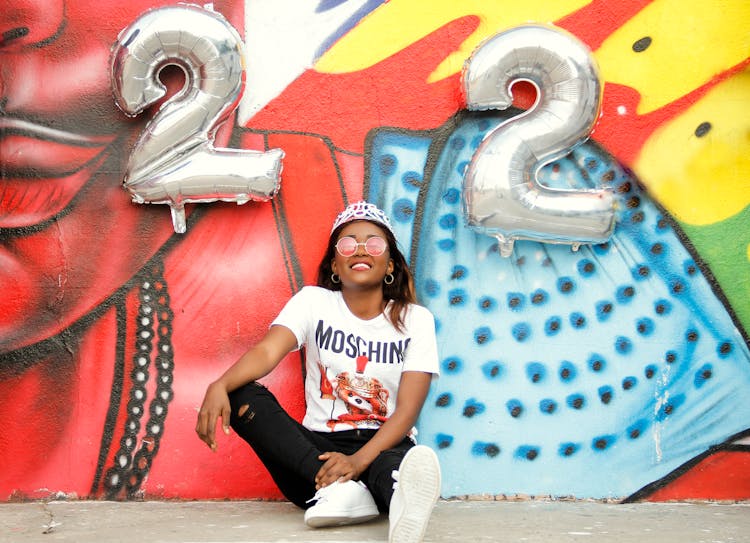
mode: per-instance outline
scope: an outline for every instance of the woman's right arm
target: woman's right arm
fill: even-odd
[[[228,394],[238,388],[250,382],[258,380],[270,373],[286,355],[297,347],[297,339],[288,327],[277,325],[271,327],[264,338],[242,356],[218,379],[208,386],[198,416],[196,431],[201,440],[205,442],[212,450],[216,451],[215,429],[219,418],[221,418],[223,431],[229,434],[230,407]]]

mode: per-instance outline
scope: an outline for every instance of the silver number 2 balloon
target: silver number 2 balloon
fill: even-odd
[[[265,152],[235,149],[215,149],[213,144],[217,129],[237,106],[244,90],[245,76],[242,40],[234,28],[220,14],[189,5],[178,5],[149,10],[120,32],[111,54],[111,82],[117,106],[127,115],[134,116],[166,95],[167,89],[159,79],[159,73],[166,65],[177,65],[184,71],[186,80],[183,89],[164,103],[142,132],[131,154],[123,183],[135,202],[168,204],[171,208],[174,231],[184,233],[186,229],[184,204],[190,202],[233,201],[240,205],[250,201],[269,201],[279,189],[283,150],[272,149]]]
[[[571,244],[575,251],[581,243],[602,243],[610,237],[614,228],[614,195],[610,188],[575,190],[546,187],[537,182],[537,172],[546,164],[568,153],[588,138],[600,113],[601,89],[595,64],[587,48],[571,35],[555,28],[542,25],[523,25],[498,34],[481,44],[466,62],[462,79],[468,110],[505,109],[512,105],[511,85],[517,81],[530,81],[537,89],[536,103],[526,112],[503,123],[487,134],[474,154],[464,174],[463,187],[463,207],[467,226],[498,239],[501,256],[511,256],[515,240],[526,239],[550,243]]]

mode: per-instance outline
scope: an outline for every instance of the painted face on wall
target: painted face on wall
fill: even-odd
[[[121,185],[123,168],[131,142],[148,118],[128,119],[115,106],[110,87],[109,53],[119,31],[145,11],[173,1],[19,0],[0,12],[0,165],[0,285],[4,286],[0,303],[0,355],[55,335],[102,303],[134,275],[174,232],[160,209],[133,204]],[[215,2],[215,6],[241,31],[242,1]]]

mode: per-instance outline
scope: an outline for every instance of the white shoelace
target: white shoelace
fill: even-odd
[[[328,487],[323,487],[317,491],[315,495],[311,498],[306,501],[306,503],[310,503],[314,501],[321,503],[325,501],[327,493],[331,486],[326,486]]]

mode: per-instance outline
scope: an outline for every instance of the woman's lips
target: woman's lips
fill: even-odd
[[[90,137],[51,128],[21,119],[0,118],[0,228],[14,228],[30,226],[46,221],[64,210],[83,186],[91,177],[93,172],[101,161],[101,156],[114,136]]]

